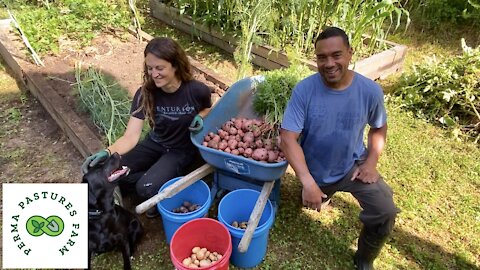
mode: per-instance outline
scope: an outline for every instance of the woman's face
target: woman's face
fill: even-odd
[[[171,63],[154,55],[148,52],[145,58],[145,63],[147,70],[148,74],[151,78],[157,87],[169,92],[178,88],[180,81],[175,75],[176,69],[171,64]]]

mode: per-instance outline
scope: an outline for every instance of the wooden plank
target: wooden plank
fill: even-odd
[[[271,61],[274,62],[280,66],[284,67],[288,67],[290,64],[288,58],[285,53],[282,52],[277,49],[274,48],[267,45],[260,45],[254,44],[252,47],[252,52],[256,55],[262,56],[262,57],[266,58]]]
[[[269,70],[278,69],[284,67],[284,66],[278,63],[269,60],[269,59],[262,57],[264,56],[252,54],[251,62],[256,65],[267,69]]]
[[[12,55],[21,55],[17,52],[12,52],[7,49],[5,44],[9,39],[2,37],[0,45],[0,52],[3,58],[6,62],[13,70],[18,80],[22,81],[29,91],[39,100],[42,105],[65,133],[81,154],[85,157],[103,148],[104,146],[98,137],[94,134],[77,114],[65,103],[64,99],[57,94],[56,91],[47,84],[44,77],[34,65],[16,58]],[[7,46],[12,50],[14,46]]]
[[[153,207],[159,202],[166,198],[170,198],[181,191],[197,181],[202,178],[206,176],[214,171],[214,167],[208,164],[203,165],[166,188],[154,196],[140,204],[136,206],[136,213],[141,214],[145,212],[149,209]]]
[[[274,181],[269,181],[264,183],[261,192],[248,221],[247,227],[243,236],[238,246],[238,252],[244,253],[247,251],[253,236],[253,234],[258,225],[260,218],[261,217],[271,192],[274,186]]]

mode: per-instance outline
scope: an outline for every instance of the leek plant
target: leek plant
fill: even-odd
[[[130,101],[125,90],[120,87],[116,82],[106,77],[90,65],[86,70],[82,70],[81,64],[76,64],[75,69],[76,84],[76,89],[81,101],[80,107],[84,110],[90,113],[93,122],[106,137],[107,145],[109,145],[116,141],[123,133],[130,115]]]

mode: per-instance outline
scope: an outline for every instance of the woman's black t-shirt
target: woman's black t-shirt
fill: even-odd
[[[190,139],[190,132],[188,128],[194,117],[200,111],[211,106],[211,93],[209,88],[204,84],[195,80],[182,82],[178,90],[173,93],[167,93],[159,89],[154,92],[155,105],[154,112],[154,118],[155,125],[149,134],[150,138],[156,142],[162,144],[164,147],[181,149],[194,147]],[[139,88],[134,96],[130,112],[132,116],[142,120],[146,119],[144,110],[135,113],[141,103],[141,92]]]

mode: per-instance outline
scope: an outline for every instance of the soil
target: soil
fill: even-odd
[[[83,158],[66,136],[37,100],[24,90],[22,92],[17,89],[16,93],[6,95],[6,101],[2,91],[0,109],[2,120],[2,125],[9,122],[10,112],[19,112],[19,119],[11,126],[5,126],[1,133],[0,177],[3,183],[14,182],[26,183],[69,182],[81,182],[80,168]],[[72,85],[75,81],[74,66],[79,63],[84,67],[91,65],[111,76],[132,95],[142,83],[143,57],[143,51],[146,45],[146,41],[140,42],[132,36],[119,36],[113,33],[107,34],[102,34],[96,37],[90,46],[80,50],[75,50],[76,45],[68,41],[61,41],[60,54],[47,56],[41,58],[46,65],[39,70],[48,82],[72,109],[76,110],[77,102]],[[171,265],[166,242],[160,218],[148,219],[141,215],[141,219],[145,228],[146,234],[136,253],[141,262],[142,258],[154,256],[154,260],[160,265]],[[120,256],[114,254],[97,257],[101,265],[119,264]],[[222,89],[218,86],[206,80],[202,74],[194,73],[195,78],[207,84],[212,90],[212,94]],[[77,112],[90,128],[95,128],[85,113]],[[135,205],[131,200],[126,200],[128,208],[133,212]],[[21,44],[17,37],[10,33],[12,40],[16,40],[17,44]]]

